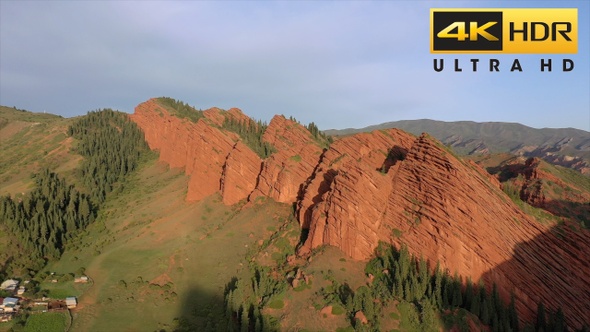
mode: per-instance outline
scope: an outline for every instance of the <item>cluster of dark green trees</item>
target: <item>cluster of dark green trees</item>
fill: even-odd
[[[20,244],[23,250],[27,252],[29,269],[37,270],[44,266],[45,261],[59,258],[64,248],[64,244],[92,222],[95,217],[95,209],[88,197],[75,189],[72,185],[68,185],[64,179],[59,178],[57,174],[46,169],[34,176],[35,188],[20,199],[14,199],[9,196],[0,197],[0,225],[6,228],[8,232],[14,235]]]
[[[414,326],[422,330],[439,330],[439,315],[454,315],[457,309],[468,311],[479,318],[482,323],[491,327],[491,331],[520,331],[519,320],[513,296],[508,306],[503,302],[495,284],[490,291],[483,284],[475,285],[468,279],[465,284],[457,275],[452,276],[440,269],[439,264],[433,270],[424,259],[419,259],[409,254],[405,246],[398,250],[391,245],[381,244],[377,250],[377,256],[366,264],[365,272],[373,276],[373,282],[354,290],[346,284],[341,284],[329,276],[325,276],[333,283],[317,292],[323,299],[323,305],[333,305],[340,306],[345,310],[352,325],[357,331],[379,331],[384,309],[393,299],[410,306],[416,311]],[[276,278],[270,267],[264,267],[253,264],[247,277],[239,279],[235,278],[227,285],[225,293],[225,305],[229,331],[270,331],[279,329],[277,323],[273,318],[261,314],[262,309],[268,307],[281,306],[282,302],[276,299],[276,295],[285,291],[288,282]],[[561,311],[551,314],[549,320],[545,321],[545,309],[541,306],[541,317],[538,323],[538,330],[548,330],[565,331],[565,320]],[[367,317],[369,324],[365,325],[355,320],[355,314],[360,311]],[[405,313],[411,317],[414,313]]]
[[[309,124],[304,126],[311,134],[315,141],[322,147],[327,149],[333,141],[333,137],[324,133],[320,131],[316,124],[314,122],[309,123]],[[299,124],[301,124],[295,117],[291,116],[289,116],[289,120],[295,122]]]
[[[42,268],[46,262],[60,257],[69,241],[94,221],[100,206],[116,185],[122,183],[125,176],[137,168],[141,155],[149,150],[143,134],[135,124],[131,122],[126,114],[107,109],[101,111],[91,112],[86,116],[80,118],[68,128],[68,133],[78,140],[75,148],[78,153],[85,157],[80,166],[79,178],[83,184],[83,189],[79,190],[56,174],[46,169],[34,176],[35,188],[30,192],[17,199],[8,196],[0,197],[0,226],[11,235],[18,249],[10,253],[1,253],[13,258],[7,260],[13,265],[12,269],[25,269],[36,271]],[[5,265],[2,270],[9,269]]]
[[[330,147],[329,146],[333,141],[333,140],[332,136],[328,135],[321,131],[319,129],[315,123],[313,122],[312,122],[305,126],[305,127],[312,135],[315,140],[322,146],[326,148]]]
[[[468,280],[466,286],[462,287],[462,280],[457,276],[453,277],[442,271],[438,265],[433,272],[424,259],[418,259],[410,255],[406,247],[402,247],[399,251],[389,245],[381,244],[377,251],[377,256],[366,264],[365,272],[373,276],[373,281],[370,285],[361,287],[354,291],[346,284],[339,285],[335,280],[329,288],[323,288],[320,293],[327,303],[337,304],[345,308],[352,325],[358,330],[379,330],[383,308],[394,299],[403,303],[410,304],[418,313],[415,319],[420,321],[412,322],[417,328],[423,330],[438,330],[437,313],[452,312],[459,308],[465,309],[478,317],[485,324],[491,326],[493,331],[519,331],[519,321],[513,298],[509,305],[505,305],[499,295],[495,284],[491,292],[487,292],[483,284],[476,286]],[[360,311],[367,317],[369,324],[365,325],[355,321],[355,314]],[[401,315],[413,316],[406,312]]]
[[[174,99],[169,97],[159,97],[157,99],[160,104],[166,107],[170,110],[172,110],[175,115],[181,118],[186,118],[193,122],[197,122],[199,119],[204,117],[202,110],[197,110],[193,107],[179,100]]]
[[[439,264],[432,270],[424,259],[419,259],[409,254],[405,245],[399,250],[389,245],[381,244],[377,251],[377,256],[366,264],[365,273],[373,275],[374,279],[370,286],[363,286],[353,292],[346,284],[342,285],[335,284],[328,292],[324,291],[324,296],[333,303],[340,303],[348,311],[352,324],[357,329],[363,330],[368,328],[354,321],[354,314],[358,311],[363,311],[370,323],[369,329],[379,329],[379,318],[383,307],[393,298],[413,304],[420,314],[420,327],[432,327],[435,319],[434,313],[452,312],[460,308],[468,311],[479,318],[482,323],[491,327],[491,331],[517,331],[521,329],[513,295],[508,305],[503,302],[495,284],[489,292],[483,284],[475,285],[468,279],[465,285],[457,275],[452,276],[441,270]],[[554,312],[549,312],[548,320],[542,302],[539,306],[538,316],[534,331],[567,331],[566,321],[561,308]],[[530,330],[533,326],[526,326],[524,330]]]
[[[76,151],[85,158],[81,166],[81,176],[85,187],[89,188],[92,201],[96,206],[104,202],[107,194],[113,190],[113,186],[131,172],[137,168],[141,155],[149,150],[142,131],[130,120],[126,114],[108,109],[90,112],[69,127],[68,134],[79,140]]]
[[[234,132],[239,135],[245,144],[249,147],[263,159],[266,158],[276,151],[276,148],[270,144],[262,140],[263,135],[267,127],[267,124],[260,121],[255,121],[251,119],[240,120],[232,116],[226,116],[221,128]]]
[[[548,331],[563,332],[568,331],[567,325],[565,320],[565,316],[561,308],[554,312],[546,310],[544,305],[542,302],[538,304],[537,314],[537,318],[535,324],[535,331]],[[584,331],[590,331],[587,325],[581,330]]]
[[[519,331],[518,318],[513,296],[509,305],[505,305],[500,296],[494,284],[490,293],[483,284],[475,285],[468,279],[464,288],[462,281],[457,275],[451,276],[441,270],[438,263],[432,274],[425,260],[411,256],[404,245],[398,252],[394,247],[382,244],[378,250],[378,255],[366,265],[366,272],[375,276],[371,289],[374,297],[388,300],[393,298],[402,299],[415,305],[421,312],[426,307],[433,307],[441,312],[458,308],[466,309],[476,316],[485,324],[491,326],[493,331]]]
[[[279,327],[278,322],[272,317],[262,315],[261,311],[269,302],[270,298],[274,295],[282,293],[287,287],[286,282],[275,279],[271,273],[271,268],[252,264],[250,268],[249,278],[243,278],[239,279],[235,278],[226,286],[224,302],[226,310],[227,325],[227,331],[241,331],[245,332],[252,331],[258,332],[265,331],[278,331]]]

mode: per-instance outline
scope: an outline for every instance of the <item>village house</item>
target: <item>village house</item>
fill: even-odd
[[[67,297],[66,300],[66,304],[68,309],[71,309],[76,308],[77,304],[77,300],[76,297]]]
[[[84,275],[80,277],[76,277],[74,280],[75,283],[87,283],[89,279],[88,278],[88,277]]]
[[[18,303],[19,299],[17,298],[7,297],[5,298],[4,298],[1,305],[0,304],[0,308],[2,308],[4,313],[10,313],[18,311],[19,308]]]
[[[6,280],[0,284],[0,290],[6,290],[4,291],[14,292],[16,291],[20,281],[12,279],[7,279],[9,280]]]

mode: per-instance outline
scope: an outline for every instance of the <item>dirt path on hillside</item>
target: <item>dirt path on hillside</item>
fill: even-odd
[[[100,268],[104,259],[111,253],[108,252],[98,256],[86,270],[86,274],[93,284],[78,298],[77,308],[71,310],[73,319],[71,331],[74,328],[79,329],[83,326],[86,331],[90,328],[99,315],[99,310],[96,306],[100,288],[104,283],[107,277],[105,271]]]

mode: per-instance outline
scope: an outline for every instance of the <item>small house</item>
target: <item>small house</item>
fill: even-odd
[[[0,307],[2,307],[4,313],[10,313],[15,312],[18,308],[18,303],[19,299],[18,298],[6,297],[8,298],[4,298]]]
[[[17,298],[7,297],[3,299],[3,303],[2,303],[5,308],[8,307],[15,307],[18,303],[19,299]]]
[[[76,277],[74,280],[75,283],[87,283],[89,279],[88,278],[87,276],[83,276],[79,277]]]
[[[7,279],[9,280],[6,280],[0,284],[0,290],[12,291],[13,293],[17,289],[19,282],[20,281],[12,279]]]
[[[21,286],[18,288],[17,295],[21,295],[25,293],[24,292],[26,291],[26,288],[23,286]]]
[[[77,300],[76,297],[67,297],[66,300],[66,305],[68,309],[76,308],[77,304]]]

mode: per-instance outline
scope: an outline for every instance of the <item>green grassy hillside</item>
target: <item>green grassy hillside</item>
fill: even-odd
[[[44,168],[48,168],[67,176],[76,167],[81,159],[79,155],[71,152],[71,147],[74,142],[67,134],[67,128],[75,119],[67,119],[51,114],[36,113],[0,106],[0,155],[2,159],[0,166],[0,195],[9,194],[13,195],[26,192],[32,188],[31,174],[35,173]]]

